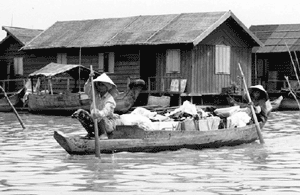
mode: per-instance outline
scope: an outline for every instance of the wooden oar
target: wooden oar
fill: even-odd
[[[257,118],[256,113],[255,113],[251,98],[248,90],[247,84],[245,79],[244,74],[241,67],[240,63],[238,63],[239,68],[241,73],[244,85],[247,97],[249,101],[251,110],[255,124],[258,136],[261,144],[264,144],[264,140],[262,136],[261,131]]]
[[[94,126],[95,142],[95,156],[100,158],[100,149],[98,128],[98,124],[97,119],[94,119]],[[90,74],[92,89],[92,99],[94,111],[96,108],[96,104],[95,99],[96,101],[95,95],[93,79],[93,76],[94,74],[92,65],[90,65]]]
[[[23,128],[24,130],[25,128],[25,127],[22,120],[21,119],[16,110],[9,99],[5,91],[2,87],[1,85],[0,88],[3,92],[6,99],[13,110],[18,119],[20,123]]]

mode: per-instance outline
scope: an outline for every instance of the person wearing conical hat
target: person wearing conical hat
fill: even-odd
[[[115,121],[114,110],[116,106],[116,103],[112,95],[117,92],[117,88],[113,81],[104,73],[99,76],[93,80],[95,91],[95,98],[96,108],[94,108],[92,103],[90,107],[90,114],[86,111],[82,109],[77,110],[76,112],[72,114],[72,118],[77,118],[81,123],[88,133],[86,137],[94,137],[94,124],[92,120],[97,119],[98,123],[99,137],[101,139],[108,139],[107,134],[115,130],[115,125],[116,127]],[[92,84],[89,78],[84,87],[84,91],[89,97],[92,101]]]
[[[248,89],[250,97],[253,103],[254,108],[259,122],[266,122],[270,113],[272,109],[272,108],[267,91],[266,91],[262,85],[256,85],[249,87],[249,89]]]

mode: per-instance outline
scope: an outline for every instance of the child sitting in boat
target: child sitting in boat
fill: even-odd
[[[249,94],[251,99],[253,103],[254,109],[255,110],[258,121],[259,122],[266,122],[270,113],[272,109],[272,108],[267,91],[264,89],[262,85],[254,85],[256,86],[251,86],[249,89]]]
[[[104,73],[103,73],[94,80],[93,81],[95,85],[95,96],[96,108],[95,110],[92,103],[90,108],[91,114],[84,110],[80,109],[73,113],[72,116],[73,118],[77,118],[86,130],[88,133],[85,137],[94,137],[94,124],[93,120],[96,119],[98,120],[99,139],[108,139],[107,133],[110,133],[115,130],[116,124],[116,119],[113,113],[116,106],[116,103],[112,95],[117,92],[116,86],[112,80]],[[84,87],[84,92],[88,95],[91,100],[92,98],[92,84],[89,78]]]

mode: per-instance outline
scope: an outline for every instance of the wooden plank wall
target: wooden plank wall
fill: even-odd
[[[77,82],[71,77],[64,76],[66,77],[56,77],[51,79],[53,92],[55,94],[63,93],[76,92],[80,91],[83,92],[84,82],[85,81],[81,81],[80,84],[80,89],[79,91],[78,82],[76,86],[75,82]],[[48,81],[42,78],[41,80],[40,78],[40,90],[48,90],[50,94],[50,89]],[[33,80],[33,86],[36,86],[37,79],[35,77]],[[69,85],[69,90],[67,90],[67,79],[69,78],[69,82],[70,86]]]
[[[8,39],[4,41],[1,45],[0,52],[0,63],[1,67],[0,80],[15,79],[22,78],[22,76],[18,75],[14,75],[13,71],[14,61],[14,57],[18,57],[16,56],[22,57],[24,52],[19,50],[23,45],[16,41],[13,37],[9,37]],[[22,88],[22,82],[1,82],[0,85],[5,88],[4,89],[7,93],[14,92]]]
[[[184,48],[182,49],[181,50],[181,76],[183,79],[187,79],[186,87],[185,92],[185,93],[189,93],[191,92],[192,82],[192,73],[193,69],[192,60],[192,48]]]
[[[123,49],[122,51],[118,49],[114,50],[115,56],[115,62],[114,73],[107,73],[108,75],[114,82],[117,86],[119,91],[125,91],[127,88],[127,78],[134,79],[136,79],[140,77],[139,59],[139,54],[138,50],[127,49],[129,50]],[[99,70],[98,63],[98,54],[96,50],[88,49],[82,49],[81,64],[90,69],[90,65],[93,65],[93,69],[97,71]],[[73,50],[74,51],[68,53],[67,58],[68,65],[69,64],[78,64],[79,62],[79,51]],[[98,51],[101,52],[105,52],[103,51]],[[113,50],[109,51],[112,52]]]
[[[241,82],[240,78],[237,77],[240,76],[240,72],[238,68],[238,63],[241,63],[242,68],[244,72],[248,85],[251,85],[251,48],[247,44],[243,36],[238,34],[241,28],[235,24],[232,20],[228,20],[220,26],[207,37],[198,45],[194,47],[192,55],[193,62],[192,72],[191,93],[200,95],[211,94],[209,95],[218,94],[222,93],[222,87],[230,87],[233,82],[240,84]],[[226,45],[231,47],[230,66],[230,75],[224,74],[215,74],[215,45],[220,44]]]
[[[56,62],[56,56],[41,56],[32,54],[32,55],[24,57],[23,62],[24,77],[26,77],[31,73],[42,68],[43,67],[52,62]]]
[[[213,46],[205,45],[201,46],[196,46],[193,51],[193,63],[192,80],[192,84],[191,93],[195,94],[199,94],[211,93],[215,92],[216,93],[217,92],[213,90],[215,83],[214,85],[213,70],[213,57],[212,59],[213,51]]]
[[[119,91],[125,91],[127,88],[127,79],[130,78],[131,80],[135,79],[140,78],[140,59],[138,50],[135,51],[133,50],[126,52],[120,51],[116,53],[115,54],[115,64],[114,73],[110,73],[108,74],[117,86]]]
[[[177,47],[173,49],[180,49],[180,72],[178,73],[166,73],[166,49],[168,49],[169,48],[165,48],[163,51],[162,49],[157,51],[156,55],[156,59],[157,71],[156,76],[160,78],[163,77],[174,78],[178,78],[187,79],[186,89],[185,92],[189,93],[191,86],[191,75],[192,69],[191,71],[192,65],[192,52],[191,48],[187,47],[177,46]],[[165,84],[165,89],[169,89],[170,88],[171,80],[173,79],[167,79],[164,84]],[[157,86],[157,90],[163,90],[161,85],[158,81],[156,88]]]
[[[219,94],[222,92],[222,88],[226,87],[230,87],[233,82],[240,85],[244,85],[241,82],[241,75],[238,67],[238,63],[242,64],[241,65],[248,85],[251,85],[251,49],[247,48],[235,47],[231,47],[231,54],[230,65],[231,63],[230,71],[230,75],[224,74],[215,74],[215,46],[211,45],[203,45],[195,47],[193,55],[193,59],[194,67],[192,72],[193,76],[192,89],[191,93],[204,95],[207,94]]]

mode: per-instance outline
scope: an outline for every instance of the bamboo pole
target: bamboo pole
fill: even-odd
[[[299,62],[296,51],[294,51],[294,54],[296,59],[298,70],[299,71],[300,71],[300,67]]]
[[[295,65],[290,51],[288,45],[287,47],[287,43],[285,43],[286,46],[290,56],[291,60],[295,73],[298,83],[300,84],[299,78],[297,72],[296,66]]]
[[[78,72],[79,76],[78,74],[79,78],[78,76],[79,87],[78,85],[79,92],[81,92],[81,81],[80,76],[81,78],[80,71],[80,66]],[[81,54],[82,56],[81,51],[81,46],[79,49],[79,65],[81,65]]]
[[[94,119],[94,126],[95,142],[95,156],[99,158],[100,158],[100,146],[99,141],[98,128],[98,124],[97,119]],[[90,74],[92,89],[92,98],[94,111],[96,108],[95,95],[93,79],[94,72],[93,71],[93,67],[94,66],[90,65]]]
[[[6,99],[13,110],[23,129],[25,129],[24,123],[23,122],[18,114],[16,110],[9,99],[5,91],[2,87],[1,85],[0,88],[3,92]]]
[[[239,68],[241,73],[241,77],[242,76],[245,89],[247,97],[249,101],[251,110],[255,124],[258,136],[261,144],[264,144],[264,140],[262,135],[261,132],[260,128],[254,108],[252,104],[252,102],[248,89],[247,84],[245,79],[244,74],[241,67],[240,63],[238,63]]]
[[[289,90],[292,95],[296,101],[299,109],[300,109],[300,105],[298,99],[293,91],[293,90],[289,82],[289,80],[287,76],[285,76],[285,78],[287,82]]]
[[[285,78],[287,81],[289,89],[290,92],[296,101],[298,105],[298,106],[300,110],[300,107],[298,99],[293,90],[289,82],[288,77],[285,76]],[[286,43],[285,43],[289,53],[292,63],[295,73],[298,83],[299,87],[300,85],[300,83],[296,67],[292,58],[291,52],[290,51]],[[297,64],[298,62],[298,67],[299,69],[299,64],[296,53],[295,53]]]
[[[296,59],[298,70],[299,72],[300,70],[300,66],[299,61],[295,50],[294,53]],[[298,80],[298,85],[300,88],[300,83]],[[297,73],[296,72],[296,74],[297,74]],[[300,108],[300,107],[299,106],[299,108]]]

